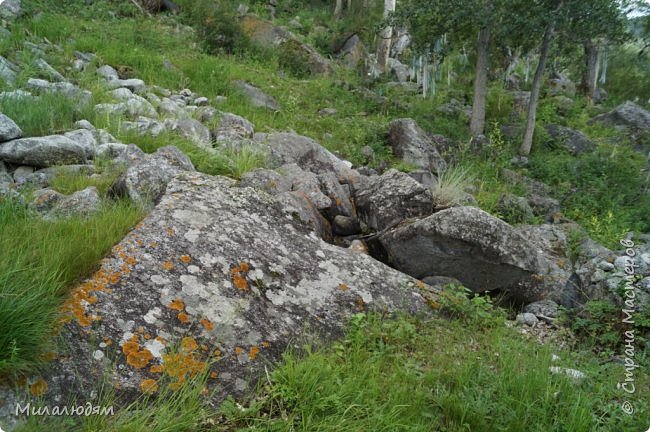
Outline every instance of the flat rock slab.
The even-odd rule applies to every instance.
[[[38,167],[47,167],[55,165],[77,164],[86,162],[86,154],[83,147],[65,136],[55,135],[49,136],[17,139],[0,144],[0,160],[16,164],[33,166]]]
[[[77,396],[81,401],[108,375],[121,402],[129,402],[159,381],[162,371],[169,373],[172,383],[203,368],[210,357],[215,360],[208,386],[215,390],[213,402],[220,402],[228,395],[241,396],[252,392],[266,365],[278,361],[288,346],[301,346],[306,337],[334,338],[341,335],[348,318],[361,311],[404,311],[411,314],[428,313],[425,285],[367,256],[325,243],[287,211],[278,199],[262,191],[237,187],[233,180],[196,173],[181,173],[171,182],[163,198],[148,217],[116,247],[95,275],[75,289],[65,306],[70,318],[60,333],[65,346],[69,347],[44,376],[49,387],[42,397],[45,401]]]

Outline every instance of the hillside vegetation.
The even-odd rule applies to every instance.
[[[636,348],[635,393],[629,396],[616,387],[625,377],[620,309],[606,302],[590,302],[579,314],[564,310],[559,321],[540,333],[513,324],[521,306],[497,297],[469,295],[462,287],[449,285],[431,317],[358,313],[353,317],[342,340],[326,344],[299,339],[278,365],[270,365],[252,400],[228,400],[216,408],[203,404],[209,378],[207,369],[176,389],[163,380],[156,398],[145,395],[113,416],[55,418],[31,417],[17,431],[362,431],[644,431],[650,424],[649,344],[644,338],[650,328],[650,306],[635,313]],[[453,98],[463,107],[471,103],[474,53],[452,47],[438,65],[435,93],[424,99],[418,89],[394,85],[391,76],[370,77],[367,66],[349,69],[335,63],[332,75],[312,76],[300,59],[285,51],[256,45],[238,27],[237,1],[177,0],[181,14],[144,12],[129,1],[105,0],[23,1],[24,14],[11,24],[0,42],[0,55],[22,66],[14,87],[23,88],[29,78],[48,76],[32,64],[36,56],[25,47],[27,42],[51,47],[44,52],[47,62],[93,96],[84,106],[58,94],[43,95],[39,100],[0,98],[0,112],[14,120],[26,136],[45,136],[72,130],[76,121],[87,120],[122,142],[135,144],[147,154],[172,144],[187,154],[199,172],[239,179],[244,173],[270,165],[265,156],[252,150],[232,148],[209,151],[172,132],[154,136],[125,131],[121,124],[134,119],[127,114],[101,114],[92,107],[114,99],[94,67],[111,64],[121,75],[177,92],[186,89],[207,97],[211,105],[249,120],[258,132],[292,131],[312,138],[354,166],[383,171],[391,167],[407,173],[415,169],[392,154],[387,135],[391,120],[411,117],[428,133],[448,136],[455,146],[447,173],[440,176],[438,187],[452,201],[470,191],[481,209],[514,225],[545,223],[544,216],[528,217],[499,204],[505,194],[522,195],[522,186],[503,176],[519,153],[520,137],[508,137],[503,126],[523,126],[525,122],[503,80],[497,77],[488,83],[485,142],[471,136],[467,114],[445,109]],[[62,308],[72,288],[96,271],[103,256],[146,216],[147,208],[113,196],[110,188],[125,169],[96,157],[96,175],[90,177],[67,171],[57,172],[51,186],[66,195],[94,186],[102,199],[99,211],[91,216],[44,221],[18,199],[0,198],[0,374],[3,382],[19,383],[45,367],[57,345],[56,330],[61,327]],[[621,249],[620,239],[650,232],[649,136],[634,138],[612,127],[588,121],[630,99],[650,109],[650,55],[639,56],[637,41],[611,47],[606,88],[610,97],[598,105],[578,94],[570,104],[549,94],[539,100],[533,148],[519,173],[547,184],[562,207],[562,216],[585,228],[569,240],[577,256],[580,242],[587,236],[613,250]],[[370,48],[381,25],[383,4],[363,8],[356,0],[340,19],[334,19],[331,2],[291,0],[278,5],[274,25],[284,25],[328,59],[353,32]],[[545,130],[549,123],[583,131],[595,150],[574,155]],[[252,106],[235,81],[249,81],[279,102],[280,111]],[[576,77],[579,54],[558,42],[554,67]],[[98,401],[106,406],[118,401],[107,383],[98,383]],[[78,52],[93,53],[92,66],[80,71],[70,67]],[[249,12],[268,19],[267,2],[250,1]],[[554,367],[580,370],[582,379],[549,370]],[[636,410],[630,416],[619,408],[628,399]]]

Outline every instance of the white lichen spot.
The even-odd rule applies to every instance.
[[[104,354],[103,351],[99,350],[95,350],[92,354],[93,358],[98,361],[102,360],[104,358]]]
[[[189,265],[187,269],[190,274],[196,274],[200,272],[200,268],[198,266],[194,265]]]
[[[149,324],[153,324],[160,316],[162,310],[158,307],[154,307],[154,308],[150,310],[145,314],[143,318],[145,322]]]
[[[325,253],[321,250],[318,250],[315,252],[316,256],[317,256],[321,258],[325,258],[326,257]]]
[[[201,231],[196,229],[190,229],[184,234],[184,238],[191,242],[195,242],[199,237],[201,233]]]
[[[150,279],[154,284],[159,285],[166,285],[171,283],[172,282],[168,279],[160,275],[152,275],[150,278]]]
[[[165,349],[165,345],[158,340],[156,339],[151,339],[144,344],[145,348],[150,351],[153,356],[157,358],[162,358],[162,353]]]
[[[182,284],[182,292],[190,296],[198,296],[204,298],[208,298],[209,295],[204,285],[198,282],[197,276],[187,275],[183,275],[180,277],[180,281]]]
[[[175,210],[172,214],[173,218],[186,224],[196,229],[200,229],[210,224],[212,219],[205,213],[186,210]]]
[[[199,260],[204,267],[212,267],[217,261],[217,259],[210,254],[207,253],[205,254],[199,258]]]
[[[120,346],[124,344],[124,343],[128,341],[133,337],[133,333],[129,331],[126,331],[122,336],[119,344]]]
[[[248,385],[246,381],[240,378],[236,378],[235,382],[235,386],[236,390],[240,391],[244,391],[247,389]]]

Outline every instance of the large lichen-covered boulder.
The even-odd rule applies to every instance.
[[[244,33],[254,42],[267,47],[276,48],[279,50],[288,50],[283,56],[292,56],[304,61],[304,65],[312,75],[329,75],[333,73],[333,68],[330,62],[321,55],[311,46],[302,42],[290,32],[278,27],[267,21],[251,15],[244,16],[240,23],[240,27]]]
[[[428,170],[435,174],[440,174],[445,170],[446,164],[436,148],[434,140],[424,131],[420,127],[413,119],[404,118],[392,121],[389,128],[389,142],[393,149],[393,154],[401,159],[405,162],[413,165],[420,169]]]
[[[514,299],[526,303],[547,298],[560,301],[569,275],[556,279],[559,273],[543,252],[543,245],[532,243],[530,238],[505,222],[475,207],[454,207],[409,224],[403,224],[379,236],[378,240],[385,252],[388,261],[391,266],[419,279],[431,276],[445,276],[457,278],[467,287],[476,292],[499,290],[507,292]]]
[[[331,339],[341,335],[347,321],[353,314],[367,310],[417,314],[429,311],[425,296],[436,296],[425,285],[369,257],[324,242],[300,221],[295,219],[280,201],[263,191],[239,187],[230,179],[186,172],[175,177],[159,203],[145,220],[114,248],[97,273],[74,289],[65,307],[70,321],[59,332],[67,350],[53,362],[43,377],[41,400],[66,400],[75,396],[83,400],[107,378],[114,387],[118,401],[125,404],[144,392],[156,392],[166,375],[173,388],[189,376],[210,367],[208,387],[215,390],[211,402],[219,402],[229,395],[239,397],[255,389],[256,379],[263,375],[265,366],[281,359],[282,353],[305,337]]]

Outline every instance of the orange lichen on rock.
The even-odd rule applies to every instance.
[[[185,306],[184,302],[180,299],[176,298],[178,299],[171,300],[173,301],[167,306],[171,309],[179,311],[183,311],[185,307]]]
[[[167,228],[166,230],[166,234],[169,236],[171,236],[175,235],[175,230],[172,228]]]
[[[152,373],[162,373],[164,369],[163,365],[158,364],[156,365],[152,365],[149,370],[151,374]]]
[[[248,282],[245,278],[245,275],[249,272],[250,268],[249,263],[242,262],[240,265],[233,268],[231,270],[233,284],[238,290],[243,291],[249,291],[249,286]]]
[[[216,379],[218,377],[218,373],[214,371],[213,370],[210,374],[210,378],[212,379]]]
[[[198,347],[198,344],[194,338],[187,336],[189,337],[184,337],[181,342],[181,347],[183,352],[191,352],[195,351]]]
[[[262,345],[264,348],[268,348],[270,347],[270,343],[268,341],[264,341],[263,340]]]
[[[129,266],[133,266],[135,265],[137,261],[135,257],[131,256],[130,256],[125,259],[125,263],[129,265]]]
[[[195,354],[181,352],[179,353],[171,353],[163,355],[163,360],[165,365],[165,369],[172,382],[171,381],[168,387],[173,390],[178,389],[183,383],[188,376],[192,377],[202,372],[206,368],[206,363],[198,360]]]
[[[146,379],[140,382],[140,388],[141,392],[147,394],[151,394],[155,393],[158,389],[158,385],[156,381],[152,379]]]
[[[250,360],[255,360],[260,351],[260,348],[257,346],[252,346],[249,350],[249,356]]]
[[[356,298],[355,302],[359,311],[364,311],[366,306],[365,302],[364,302],[363,298],[359,297]]]
[[[177,315],[177,316],[178,319],[181,323],[186,324],[190,321],[189,316],[189,315],[183,312],[182,312]]]
[[[216,349],[213,351],[213,355],[217,358],[220,358],[222,356],[222,352],[218,349]]]
[[[214,326],[214,324],[209,320],[205,318],[204,318],[200,320],[201,325],[208,331],[209,331],[213,330]]]
[[[48,389],[48,385],[46,381],[41,378],[38,378],[35,382],[30,385],[30,393],[34,396],[40,396],[44,394],[47,390]]]
[[[163,262],[162,266],[164,270],[171,271],[174,267],[173,263],[169,261],[164,261],[166,262]]]
[[[131,339],[125,342],[122,346],[122,351],[126,357],[127,363],[137,369],[143,368],[153,360],[153,356],[147,348],[140,350],[140,345],[139,345],[137,336],[133,335]]]
[[[73,291],[68,299],[64,304],[63,309],[69,316],[68,322],[73,317],[82,326],[89,326],[94,321],[99,320],[99,317],[88,313],[87,307],[98,302],[98,297],[94,294],[99,291],[109,293],[112,291],[106,285],[118,283],[121,275],[117,272],[110,272],[100,269],[87,281],[81,284]]]
[[[341,291],[345,291],[349,290],[349,286],[343,283],[340,283],[338,287]]]
[[[145,348],[145,349],[136,352],[132,352],[127,355],[127,363],[137,369],[140,369],[146,366],[153,360],[153,356],[149,350]]]
[[[242,355],[244,351],[241,347],[238,346],[234,348],[234,353],[238,356]]]
[[[189,264],[192,260],[190,256],[188,255],[183,255],[180,257],[180,261],[186,264]]]

